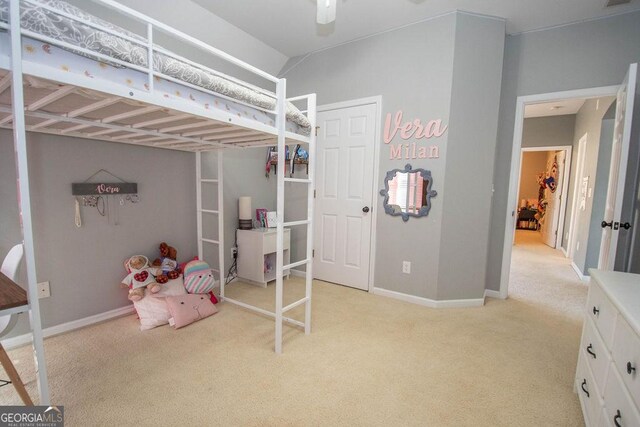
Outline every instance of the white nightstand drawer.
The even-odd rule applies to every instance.
[[[615,322],[617,311],[595,281],[591,281],[587,304],[587,316],[593,320],[603,339],[607,347],[610,347],[612,343]]]
[[[270,253],[276,252],[276,244],[277,234],[274,229],[274,232],[269,232],[264,234],[263,239],[263,253],[267,254]],[[284,232],[283,241],[284,245],[283,249],[286,250],[290,248],[290,230],[285,228]]]
[[[614,336],[614,341],[612,350],[613,360],[623,381],[626,385],[636,405],[640,408],[640,338],[635,333],[624,319],[621,317],[617,320]]]
[[[585,416],[589,421],[588,425],[596,426],[602,410],[603,401],[600,397],[601,394],[597,387],[585,358],[583,352],[579,353],[576,377],[576,388],[583,410]]]
[[[584,332],[581,344],[581,350],[590,368],[598,388],[602,392],[604,389],[607,372],[609,369],[611,360],[609,351],[604,344],[592,321],[586,318]]]
[[[605,404],[606,414],[611,424],[622,427],[635,427],[640,426],[640,415],[630,397],[626,391],[623,383],[616,369],[611,369],[607,381],[604,400]]]

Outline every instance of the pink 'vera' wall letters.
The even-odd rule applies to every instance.
[[[384,130],[384,143],[389,145],[398,134],[401,139],[406,140],[413,138],[417,140],[435,138],[441,137],[446,131],[448,126],[442,124],[442,119],[431,120],[424,126],[420,119],[403,122],[403,111],[399,109],[392,118],[391,112],[386,115]],[[418,146],[417,141],[410,143],[390,144],[390,159],[414,159],[439,158],[439,149],[437,145],[423,146]]]

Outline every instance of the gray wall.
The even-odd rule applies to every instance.
[[[499,128],[494,166],[494,181],[495,190],[491,220],[490,242],[487,263],[486,288],[494,290],[499,290],[507,203],[516,100],[520,96],[576,89],[621,84],[630,63],[640,60],[640,13],[636,12],[605,19],[575,24],[553,29],[510,36],[506,37],[501,99]]]
[[[250,196],[252,200],[252,211],[258,208],[265,208],[272,211],[276,209],[276,173],[271,173],[269,178],[265,178],[266,148],[253,148],[251,149],[231,149],[225,150],[223,155],[224,165],[224,186],[223,190],[224,198],[225,249],[224,253],[225,261],[224,272],[227,273],[232,263],[231,250],[235,242],[235,233],[238,226],[238,198],[242,196]],[[217,152],[208,152],[202,154],[203,178],[217,178]],[[203,184],[203,208],[217,209],[217,192],[215,184]],[[218,230],[217,215],[205,215],[203,224],[204,236],[214,239],[218,239]],[[218,257],[217,246],[204,243],[204,258],[210,265],[218,267]]]
[[[505,21],[459,13],[456,20],[452,91],[450,106],[449,133],[447,144],[444,187],[442,192],[443,214],[440,244],[440,258],[437,299],[452,299],[481,298],[484,294],[484,285],[476,278],[485,276],[486,262],[483,255],[488,248],[489,229],[481,225],[490,223],[492,188],[491,183],[497,127],[505,28]],[[458,263],[451,263],[455,259],[462,261]]]
[[[196,254],[195,193],[194,154],[89,140],[28,133],[28,143],[37,275],[38,281],[50,281],[51,297],[41,300],[43,326],[48,327],[90,316],[128,305],[127,291],[118,286],[126,274],[123,265],[124,260],[135,254],[146,254],[151,260],[158,256],[158,244],[165,240],[178,249],[179,260],[188,259]],[[115,226],[115,214],[109,218],[100,216],[95,208],[82,208],[83,227],[77,229],[74,223],[74,199],[71,193],[71,183],[83,181],[102,167],[129,181],[138,183],[140,203],[118,206],[119,224]],[[4,171],[15,171],[12,134],[3,129],[0,133],[0,169],[3,175],[1,180],[3,235],[0,257],[4,258],[10,246],[21,240],[15,195],[16,177]],[[19,335],[28,331],[25,315],[11,335]]]
[[[574,214],[572,202],[574,197],[575,183],[582,178],[576,176],[578,168],[577,164],[579,141],[586,133],[587,141],[585,155],[583,177],[589,177],[587,198],[584,211],[581,211],[575,224],[575,251],[573,255],[573,263],[586,275],[585,263],[589,240],[593,237],[590,236],[591,220],[596,192],[595,190],[603,191],[606,199],[606,184],[608,180],[608,173],[602,176],[597,174],[599,159],[600,140],[602,123],[602,119],[615,99],[615,97],[606,97],[596,99],[590,99],[585,102],[576,115],[576,120],[571,163],[570,184],[568,194],[569,202],[565,219],[563,240],[562,247],[569,249],[567,240],[570,220]],[[602,199],[603,195],[598,193],[598,200]],[[600,237],[593,236],[597,241]]]
[[[523,124],[522,147],[526,148],[556,146],[567,146],[572,145],[575,125],[575,114],[545,117],[526,118]]]
[[[440,148],[440,158],[423,160],[389,160],[389,147],[381,142],[378,187],[383,189],[383,178],[386,170],[401,167],[406,163],[432,171],[434,188],[438,193],[428,218],[412,219],[405,223],[399,218],[385,215],[381,209],[382,198],[376,193],[374,209],[378,209],[377,232],[377,253],[375,257],[375,286],[426,298],[472,298],[481,296],[483,289],[482,282],[476,279],[484,276],[487,228],[477,225],[488,221],[493,157],[505,22],[457,13],[312,54],[286,73],[290,93],[318,92],[318,105],[378,95],[383,96],[383,115],[402,109],[406,118],[420,118],[423,122],[440,117],[449,127],[448,132],[436,142]],[[402,260],[412,261],[412,275],[401,274]],[[450,262],[452,253],[465,260],[463,268]],[[474,218],[462,213],[471,207],[474,211]],[[301,60],[293,57],[291,64]]]

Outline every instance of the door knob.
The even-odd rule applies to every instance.
[[[362,208],[362,210],[364,213],[368,213],[370,209],[368,206],[366,206]]]
[[[625,229],[626,230],[627,230],[631,228],[631,224],[628,222],[624,222],[626,223],[622,223],[621,222],[620,227]]]
[[[601,227],[604,228],[608,227],[612,227],[613,223],[613,221],[611,222],[602,221],[601,223]]]

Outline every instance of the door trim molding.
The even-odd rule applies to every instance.
[[[506,299],[508,295],[508,287],[512,248],[515,230],[516,218],[512,213],[517,205],[518,182],[519,178],[521,148],[525,105],[575,98],[595,98],[605,96],[615,96],[620,85],[608,86],[547,93],[517,97],[513,136],[511,163],[506,211],[505,216],[505,226],[500,283],[500,297]]]
[[[378,204],[376,204],[378,187],[380,162],[380,144],[382,116],[382,95],[367,97],[317,106],[317,113],[340,109],[374,104],[376,107],[374,133],[374,159],[372,183],[371,189],[372,193],[371,226],[369,258],[368,292],[374,292],[374,280],[376,259],[377,225],[377,220]]]
[[[584,133],[578,140],[578,146],[575,169],[576,174],[573,189],[572,207],[571,216],[569,223],[569,236],[567,242],[567,257],[573,260],[575,253],[576,239],[577,237],[575,231],[577,214],[577,210],[579,198],[579,193],[581,182],[581,177],[577,174],[583,175],[586,158],[587,145],[589,140],[588,133]],[[580,149],[583,140],[585,141],[582,159],[580,157]]]

